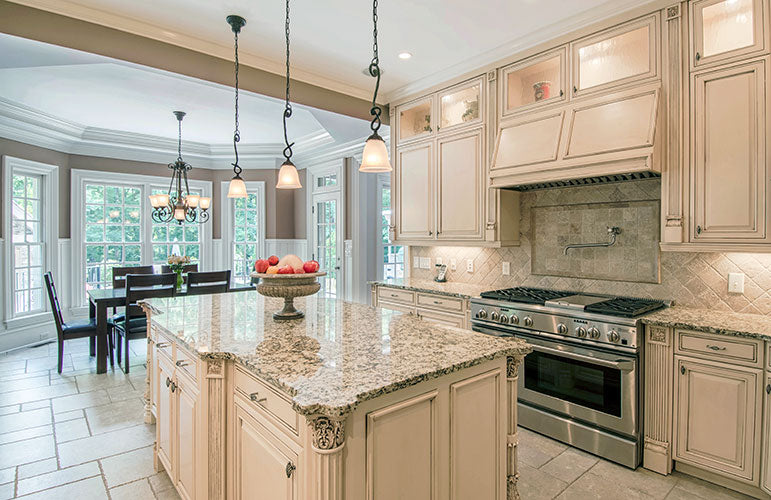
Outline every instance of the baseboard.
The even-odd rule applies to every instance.
[[[0,353],[3,353],[21,348],[28,347],[51,341],[56,339],[56,329],[52,320],[40,324],[36,324],[5,331],[0,334]]]
[[[718,485],[751,496],[760,500],[771,500],[771,497],[758,487],[736,480],[693,466],[676,461],[674,469],[680,472]]]

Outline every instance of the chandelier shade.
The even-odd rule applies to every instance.
[[[240,175],[243,169],[239,166],[239,161],[237,145],[240,140],[239,121],[239,67],[238,44],[238,37],[242,28],[246,25],[246,20],[242,17],[235,15],[230,15],[226,17],[226,21],[231,27],[232,32],[234,33],[235,75],[235,106],[235,128],[233,138],[233,142],[235,161],[232,165],[234,172],[234,176],[231,180],[228,192],[228,198],[243,198],[247,197],[246,185]]]
[[[278,189],[297,189],[302,188],[299,178],[298,172],[295,165],[288,159],[281,165],[278,176],[278,181],[276,187]]]

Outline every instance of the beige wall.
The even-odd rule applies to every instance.
[[[0,156],[6,155],[38,162],[57,165],[59,169],[59,238],[70,238],[70,219],[71,169],[113,172],[168,177],[169,173],[166,164],[161,164],[77,155],[71,155],[14,141],[0,138]],[[242,175],[246,181],[264,181],[266,185],[266,238],[292,239],[305,237],[305,190],[275,190],[277,170],[245,170]],[[216,239],[221,238],[220,209],[222,205],[220,185],[221,181],[229,181],[233,174],[231,170],[214,170],[194,167],[189,173],[189,178],[212,182],[212,236]],[[2,234],[5,213],[0,218],[0,234]],[[304,181],[304,169],[301,173],[301,181]],[[4,188],[0,178],[0,189]]]

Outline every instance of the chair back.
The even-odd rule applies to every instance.
[[[231,269],[225,271],[203,272],[191,272],[188,274],[187,291],[187,295],[196,295],[205,294],[224,293],[228,292],[230,283]]]
[[[56,326],[58,335],[60,339],[63,337],[63,327],[64,323],[60,304],[51,272],[49,271],[44,274],[45,283]]]
[[[150,298],[163,297],[174,297],[176,290],[176,273],[166,273],[164,274],[130,274],[126,275],[126,289],[125,316],[127,319],[144,315],[142,309],[137,305],[137,301]]]
[[[183,275],[191,272],[198,272],[198,266],[197,262],[192,264],[186,264],[183,268]],[[161,265],[161,272],[165,274],[165,273],[169,273],[173,272],[169,265]]]
[[[112,268],[112,284],[113,288],[125,288],[126,284],[125,276],[128,274],[153,274],[154,270],[153,266],[116,266]]]

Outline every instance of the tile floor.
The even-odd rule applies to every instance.
[[[50,344],[0,355],[0,500],[20,497],[27,499],[59,499],[71,496],[79,499],[179,499],[166,473],[153,471],[152,450],[154,426],[142,423],[142,399],[146,369],[143,340],[132,343],[132,369],[128,377],[117,367],[106,374],[96,376],[94,358],[89,357],[87,339],[66,342],[64,371],[60,376],[56,370],[56,344]],[[750,498],[726,489],[677,473],[666,477],[641,469],[631,471],[524,429],[520,429],[520,493],[523,500],[558,499],[624,499],[715,500]]]

